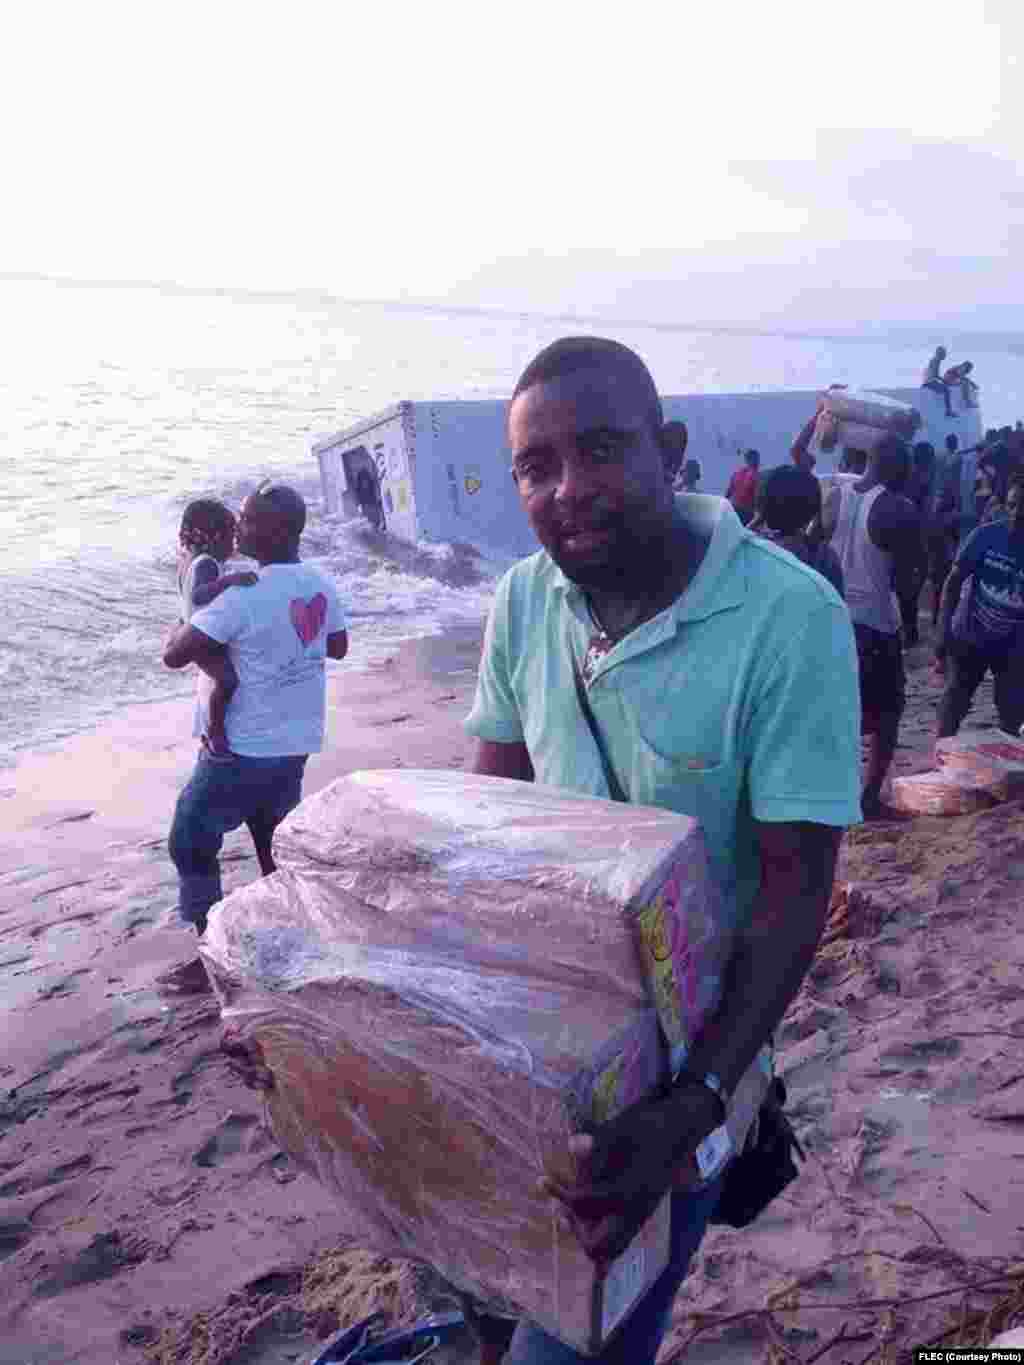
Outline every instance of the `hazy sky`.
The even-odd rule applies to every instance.
[[[0,270],[278,288],[318,286],[349,297],[455,298],[463,302],[693,320],[783,320],[802,325],[970,314],[986,325],[1024,326],[1024,7],[1016,0],[938,0],[928,6],[861,0],[842,21],[834,8],[792,0],[769,6],[516,0],[516,4],[283,0],[157,4],[36,0],[5,9],[0,108],[4,130]]]

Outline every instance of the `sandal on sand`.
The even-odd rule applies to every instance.
[[[181,994],[203,994],[212,993],[212,987],[204,965],[201,959],[197,957],[192,960],[168,971],[157,978],[158,984],[161,988]]]
[[[385,1315],[379,1312],[349,1328],[313,1361],[311,1365],[404,1365],[427,1359],[439,1345],[461,1332],[466,1325],[462,1313],[437,1314],[422,1320],[411,1327],[388,1332],[381,1336],[374,1336],[373,1329]]]

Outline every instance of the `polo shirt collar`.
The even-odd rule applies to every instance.
[[[746,594],[745,576],[735,571],[733,561],[741,545],[751,537],[726,499],[707,494],[685,494],[676,501],[683,520],[700,536],[710,539],[696,576],[666,614],[673,627],[686,622],[696,622],[742,604]],[[565,593],[567,602],[582,619],[586,616],[582,591],[551,559],[552,589]]]

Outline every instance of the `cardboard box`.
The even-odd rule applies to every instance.
[[[997,800],[1006,800],[1024,794],[1024,738],[993,730],[965,730],[954,736],[937,740],[935,748],[935,755],[943,770],[949,772],[950,777],[959,778],[960,774],[970,775],[976,784],[984,785]]]
[[[619,804],[524,783],[452,773],[399,771],[351,774],[307,800],[281,825],[274,843],[279,872],[231,895],[213,911],[201,948],[228,1022],[259,1044],[276,1081],[268,1099],[270,1121],[280,1145],[339,1201],[339,1231],[370,1250],[425,1261],[460,1288],[500,1310],[526,1315],[581,1353],[595,1354],[624,1322],[667,1261],[668,1198],[603,1282],[539,1185],[543,1175],[571,1176],[568,1138],[585,1124],[605,1121],[665,1084],[668,1054],[637,950],[638,924],[652,944],[646,966],[675,1039],[688,1040],[716,1003],[717,984],[731,948],[696,822],[662,810]]]

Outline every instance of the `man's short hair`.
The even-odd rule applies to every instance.
[[[306,523],[306,505],[301,495],[291,487],[268,479],[258,486],[253,495],[271,504],[290,534],[297,539],[301,535]]]
[[[956,433],[952,432],[946,435],[945,444],[946,448],[949,453],[955,453],[959,448],[959,440]]]
[[[656,437],[660,434],[664,421],[662,405],[651,374],[643,360],[631,349],[612,339],[587,336],[574,336],[559,339],[542,350],[529,364],[520,377],[513,392],[512,402],[532,386],[588,369],[613,368],[633,379],[646,406],[652,431]]]
[[[784,535],[791,535],[805,529],[821,511],[821,495],[819,482],[810,471],[791,465],[782,465],[768,471],[762,478],[758,502],[761,519],[769,529]]]
[[[745,451],[744,458],[747,464],[752,467],[758,467],[760,463],[760,453],[755,449],[749,449]]]

